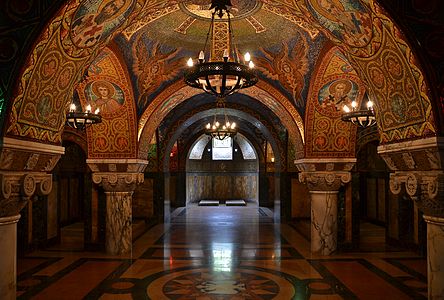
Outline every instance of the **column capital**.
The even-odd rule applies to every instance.
[[[29,172],[51,172],[59,160],[64,153],[64,147],[28,141],[27,141],[4,137],[0,142],[0,170],[8,171]]]
[[[425,214],[431,216],[437,216],[441,217],[444,216],[444,203],[443,199],[444,191],[444,171],[412,171],[408,172],[402,171],[396,171],[390,175],[390,189],[393,194],[399,194],[404,186],[407,193],[410,197]]]
[[[431,137],[428,138],[378,146],[378,154],[383,158],[390,170],[395,171],[418,171],[441,170],[443,166],[444,158],[444,137]]]
[[[134,191],[137,185],[143,183],[144,179],[144,171],[149,161],[138,159],[88,159],[87,164],[93,172],[92,177],[93,182],[102,186],[105,190],[105,192],[130,192]]]
[[[92,179],[94,183],[100,185],[104,188],[105,192],[130,192],[134,191],[137,185],[143,183],[144,179],[144,173],[132,173],[126,172],[122,173],[116,172],[100,172],[92,174]]]
[[[36,193],[40,195],[48,195],[52,189],[52,175],[44,172],[12,172],[0,171],[0,217],[4,217],[8,216],[17,215],[26,204],[30,197]]]
[[[332,172],[324,171],[325,172],[317,171],[312,172],[299,172],[299,181],[306,184],[310,192],[318,191],[329,192],[337,192],[342,185],[350,182],[351,178],[351,172],[330,171]]]
[[[353,158],[349,159],[304,159],[296,160],[295,164],[300,172],[299,175],[299,181],[302,183],[306,183],[309,190],[312,191],[338,191],[341,185],[348,183],[351,179],[351,174],[350,172],[357,160]]]
[[[399,194],[404,186],[406,192],[410,197],[426,215],[437,216],[444,216],[444,174],[443,170],[444,160],[444,137],[431,137],[422,139],[408,141],[378,146],[378,153],[384,160],[390,169],[395,173],[390,174],[390,189],[393,194]]]

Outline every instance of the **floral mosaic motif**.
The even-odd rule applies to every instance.
[[[95,45],[113,33],[124,21],[128,16],[135,0],[92,0],[90,1],[86,1],[78,7],[72,19],[70,30],[70,36],[73,43],[80,48],[87,48]]]
[[[352,47],[364,47],[371,41],[373,36],[371,15],[367,8],[363,4],[358,1],[344,0],[306,0],[307,7],[315,18],[319,21],[320,25],[327,29],[334,37]]]

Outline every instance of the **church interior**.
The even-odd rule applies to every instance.
[[[435,0],[17,0],[5,0],[0,2],[0,299],[444,299],[444,50],[444,2]]]

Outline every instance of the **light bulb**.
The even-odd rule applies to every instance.
[[[228,49],[225,49],[223,55],[224,58],[229,58],[229,53]]]
[[[346,105],[345,106],[344,104],[343,109],[345,113],[349,113],[350,112],[350,108]]]
[[[252,69],[255,67],[254,63],[252,62],[254,61],[249,61],[249,68]]]
[[[205,57],[204,52],[201,50],[199,54],[199,59],[200,61],[204,61]]]
[[[216,128],[215,124],[214,126],[213,124],[212,129],[215,130]]]
[[[226,123],[226,127],[230,127],[230,122],[227,121]]]
[[[234,129],[236,127],[236,123],[234,121],[231,125],[231,129]]]
[[[91,109],[91,105],[88,104],[86,107],[86,108],[85,112],[88,113],[90,113],[92,108]]]
[[[71,112],[75,112],[76,110],[76,106],[73,102],[70,106],[69,112],[70,111]]]
[[[95,114],[99,114],[100,110],[101,109],[97,108],[94,113]]]
[[[187,62],[187,66],[190,67],[192,67],[194,64],[193,59],[190,57]]]
[[[244,56],[244,60],[247,62],[249,62],[251,60],[251,56],[249,52],[246,52]]]
[[[207,129],[210,129],[211,128],[211,124],[209,122],[206,126]]]
[[[223,125],[222,129],[225,130],[226,130],[227,126],[226,128],[226,125]]]
[[[218,127],[220,126],[220,123],[217,121],[216,120],[215,126]]]
[[[351,106],[353,107],[351,108],[356,108],[357,106],[357,105],[356,101],[352,101]]]
[[[373,103],[370,99],[367,103],[367,107],[368,109],[372,109],[373,107]]]

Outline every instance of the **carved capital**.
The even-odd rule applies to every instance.
[[[22,172],[6,172],[2,171],[0,174],[0,217],[5,216],[17,215],[26,204],[30,197],[35,194],[44,195],[48,195],[52,189],[52,175],[47,173],[39,172],[28,173]]]
[[[310,191],[338,191],[341,185],[348,183],[351,179],[351,170],[354,166],[356,159],[304,159],[296,160],[295,163],[299,171],[299,182],[306,183]]]
[[[93,182],[97,184],[102,186],[106,192],[129,192],[134,191],[137,185],[143,183],[144,179],[144,173],[131,173],[127,172],[123,173],[111,172],[100,172],[98,173],[93,173],[92,178]]]
[[[410,197],[424,213],[430,216],[444,216],[444,172],[440,171],[413,171],[411,172],[396,172],[390,175],[390,189],[393,194],[399,194],[404,185],[406,192]]]
[[[302,183],[306,183],[309,190],[312,191],[338,191],[341,185],[348,183],[351,179],[351,172],[340,171],[332,172],[327,171],[323,172],[319,171],[317,172],[303,172],[299,173],[299,181]]]
[[[378,153],[384,160],[388,166],[393,171],[416,171],[439,170],[443,168],[444,156],[444,139],[439,137],[433,137],[424,139],[410,141],[378,146]]]
[[[8,171],[27,172],[48,172],[53,170],[64,151],[63,147],[28,141],[25,141],[4,137],[0,144],[0,170]]]

